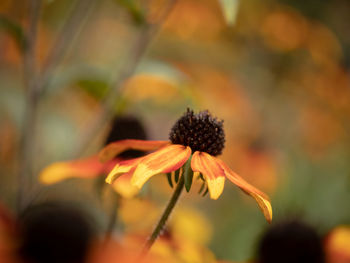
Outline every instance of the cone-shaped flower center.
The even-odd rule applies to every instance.
[[[194,114],[193,110],[187,109],[187,112],[176,122],[172,128],[170,133],[169,138],[173,144],[180,144],[185,146],[189,146],[193,152],[198,151],[206,152],[211,155],[216,156],[222,153],[224,146],[225,140],[225,136],[223,128],[223,121],[211,116],[211,114],[207,111],[202,111],[197,114]]]

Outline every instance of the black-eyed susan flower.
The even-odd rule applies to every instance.
[[[155,175],[163,173],[169,173],[183,169],[186,183],[186,188],[192,184],[193,173],[201,174],[207,185],[211,199],[216,199],[220,196],[224,188],[225,179],[228,179],[246,193],[255,199],[262,211],[267,221],[271,223],[272,217],[272,208],[268,197],[263,193],[248,183],[242,178],[234,172],[221,160],[215,157],[221,154],[224,147],[225,139],[223,127],[223,121],[213,117],[208,111],[202,111],[196,114],[189,108],[186,113],[175,123],[171,130],[169,137],[170,141],[153,141],[131,140],[123,140],[114,142],[106,146],[100,153],[100,161],[105,162],[110,160],[119,153],[127,149],[137,149],[141,150],[148,149],[152,146],[159,149],[143,157],[132,159],[118,163],[108,175],[106,181],[108,183],[112,183],[121,176],[131,176],[131,184],[140,189],[141,189],[145,182]]]
[[[157,143],[156,142],[145,144],[141,147],[138,147],[139,151],[133,151],[132,149],[135,145],[134,140],[124,140],[123,146],[120,150],[118,155],[116,155],[106,163],[100,163],[98,155],[93,155],[86,158],[53,163],[43,169],[39,175],[39,181],[43,184],[49,185],[57,183],[70,178],[83,178],[81,179],[96,178],[102,176],[106,176],[113,168],[118,163],[133,158],[145,155],[145,152],[157,150],[159,147],[164,146],[164,142]],[[106,144],[116,140],[131,138],[143,139],[147,138],[145,130],[141,122],[137,118],[130,116],[119,116],[112,122],[112,127],[106,139]],[[126,175],[122,175],[112,186],[115,191],[123,197],[130,198],[138,193],[138,188],[130,184],[130,176]]]

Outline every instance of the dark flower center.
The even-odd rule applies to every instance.
[[[197,114],[194,114],[193,110],[187,109],[187,112],[179,119],[177,121],[172,128],[170,133],[169,138],[173,144],[180,144],[185,146],[189,146],[193,152],[197,151],[206,152],[211,155],[216,156],[222,153],[224,146],[225,140],[225,136],[223,128],[223,121],[211,116],[211,114],[207,111],[202,111]]]
[[[115,141],[128,139],[132,139],[147,140],[147,135],[145,129],[141,121],[135,117],[131,116],[118,116],[113,120],[111,129],[108,135],[106,140],[105,145]],[[144,156],[146,152],[138,150],[126,150],[119,154],[118,153],[118,157],[124,159],[129,159]]]

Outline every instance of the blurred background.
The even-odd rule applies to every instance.
[[[52,185],[43,185],[38,182],[38,174],[44,167],[53,162],[81,158],[95,154],[102,148],[114,115],[133,115],[142,121],[150,140],[166,140],[173,123],[189,107],[196,111],[208,109],[211,113],[224,121],[226,145],[221,157],[237,173],[271,197],[275,222],[291,217],[301,219],[316,227],[320,235],[325,236],[340,225],[349,231],[350,221],[350,77],[350,2],[346,0],[299,1],[279,0],[138,0],[45,0],[21,1],[1,0],[0,8],[0,202],[14,212],[29,204],[45,200],[62,200],[78,204],[91,213],[100,229],[105,227],[112,204],[113,195],[109,192],[99,193],[99,179],[72,178]],[[197,225],[202,226],[193,236],[210,249],[217,259],[244,261],[254,258],[257,240],[268,226],[253,200],[240,192],[235,186],[227,182],[223,195],[216,201],[197,195],[196,189],[184,195],[173,216],[175,230],[188,235]],[[149,233],[159,214],[149,213],[149,207],[162,208],[172,192],[164,176],[155,176],[136,198],[123,200],[118,212],[116,231],[121,234],[135,231]],[[149,225],[138,225],[145,214],[152,215]],[[182,214],[180,222],[176,221],[176,213]]]

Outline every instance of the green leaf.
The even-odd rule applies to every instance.
[[[225,20],[228,25],[232,25],[235,23],[238,10],[239,2],[239,0],[219,0]]]
[[[207,184],[203,181],[201,186],[198,192],[198,194],[202,194],[201,193],[204,189],[206,185]]]
[[[193,172],[191,168],[191,163],[192,155],[187,161],[185,164],[184,169],[184,178],[186,191],[189,192],[191,188],[193,180]]]
[[[20,51],[22,52],[25,50],[26,46],[24,32],[21,26],[15,22],[5,16],[1,14],[0,15],[0,29],[2,29],[7,32],[7,33],[13,37]]]
[[[171,188],[173,188],[172,176],[171,173],[167,173],[166,175],[167,175],[168,182]]]

